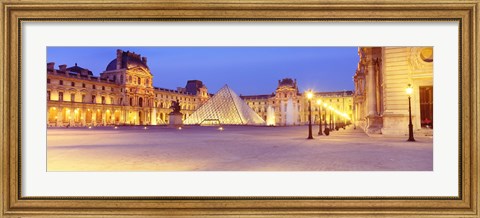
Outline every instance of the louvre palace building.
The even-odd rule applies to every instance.
[[[411,87],[411,105],[412,123],[414,131],[431,135],[433,126],[433,47],[359,47],[358,54],[360,58],[357,69],[354,76],[354,109],[353,122],[369,134],[396,135],[404,135],[408,133],[409,115],[409,96],[406,92],[407,87]]]
[[[185,87],[174,89],[162,88],[153,86],[153,76],[147,64],[147,58],[133,52],[117,50],[115,58],[107,65],[105,70],[97,76],[87,69],[77,65],[69,67],[61,64],[57,68],[53,62],[47,63],[47,125],[51,127],[66,127],[124,125],[165,125],[169,123],[169,115],[172,111],[172,102],[178,100],[183,116],[184,124],[201,124],[207,121],[216,120],[221,124],[258,125],[273,125],[277,126],[292,125],[302,125],[308,122],[308,100],[305,93],[299,93],[296,79],[286,78],[278,81],[278,86],[274,93],[249,96],[237,96],[227,85],[215,94],[209,93],[205,84],[199,80],[187,80]],[[312,110],[312,121],[317,124],[321,117],[323,121],[335,120],[339,122],[346,122],[346,117],[353,117],[353,91],[339,91],[337,92],[314,92],[314,96],[311,100]],[[330,111],[326,110],[328,104]]]

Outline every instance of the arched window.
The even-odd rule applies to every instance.
[[[139,106],[142,107],[143,107],[143,98],[140,97],[139,100]]]
[[[141,78],[138,78],[138,84],[141,84]]]
[[[133,98],[130,98],[130,106],[133,106]]]

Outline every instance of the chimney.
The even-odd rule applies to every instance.
[[[67,65],[63,64],[64,65],[59,65],[59,70],[65,72],[66,72]]]
[[[116,60],[117,60],[116,67],[117,71],[119,69],[121,69],[122,65],[122,57],[123,51],[119,49],[117,49],[117,56]]]
[[[146,66],[147,64],[147,58],[146,57],[142,57],[142,61]]]
[[[47,70],[53,71],[54,69],[55,63],[54,62],[50,62],[48,63],[47,64]]]

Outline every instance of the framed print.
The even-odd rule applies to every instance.
[[[316,216],[361,217],[373,216],[458,217],[478,217],[478,1],[382,2],[238,1],[191,2],[143,1],[80,1],[66,2],[50,1],[2,1],[1,113],[2,117],[2,215],[6,217],[34,216],[61,217],[229,216],[250,217],[282,216],[287,217]]]

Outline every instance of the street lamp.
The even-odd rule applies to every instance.
[[[333,109],[335,109],[331,106],[329,106],[330,112],[330,117],[329,121],[330,123],[330,127],[329,127],[332,132],[333,128]]]
[[[408,124],[409,132],[409,137],[407,141],[415,141],[413,134],[413,128],[411,112],[411,96],[413,92],[413,89],[410,83],[409,85],[408,83],[408,87],[406,89],[406,94],[408,95],[409,109],[409,126]]]
[[[327,124],[327,118],[326,120],[327,114],[328,104],[326,103],[323,104],[325,108],[325,117],[324,121],[325,131],[325,135],[327,136],[329,135],[329,131],[330,131]]]
[[[319,99],[317,100],[317,104],[319,108],[319,130],[318,135],[323,135],[322,130],[322,114],[321,110],[322,106],[322,101],[323,100]]]
[[[312,132],[312,125],[311,118],[312,114],[311,113],[311,99],[313,98],[313,94],[312,91],[308,91],[307,94],[308,103],[309,117],[308,116],[309,124],[309,134],[307,139],[313,139]]]

